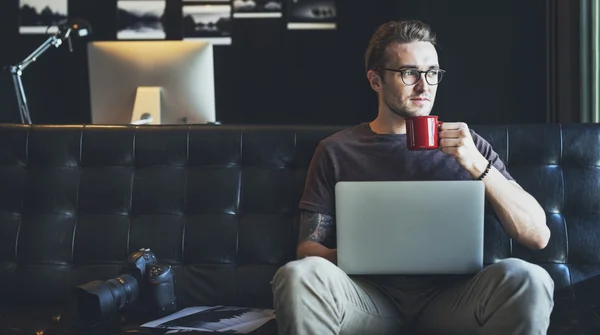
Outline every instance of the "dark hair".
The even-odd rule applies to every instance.
[[[406,20],[404,21],[390,21],[378,27],[371,39],[365,55],[365,63],[366,71],[370,70],[377,66],[383,66],[386,61],[386,50],[388,46],[394,43],[408,43],[421,41],[425,42],[429,42],[436,46],[436,37],[429,26],[424,22],[417,20]]]

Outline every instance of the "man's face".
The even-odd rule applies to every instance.
[[[382,103],[393,113],[403,118],[424,115],[429,115],[432,109],[436,95],[437,89],[437,85],[432,85],[428,84],[425,78],[426,74],[419,74],[419,79],[417,83],[412,85],[405,84],[402,80],[402,74],[397,72],[382,70],[383,79],[381,85],[380,93],[382,97]],[[406,44],[394,44],[389,46],[387,50],[387,62],[384,67],[390,69],[394,69],[398,70],[410,68],[425,71],[439,68],[437,52],[432,44],[428,42],[414,42]]]

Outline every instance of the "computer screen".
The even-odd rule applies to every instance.
[[[92,124],[195,124],[216,123],[213,52],[212,43],[204,41],[93,41],[88,44],[88,59]]]

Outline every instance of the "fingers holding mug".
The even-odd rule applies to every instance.
[[[458,159],[464,159],[471,155],[473,151],[477,151],[474,144],[469,128],[465,123],[459,122],[449,123],[447,122],[442,125],[439,136],[440,140],[440,150],[457,158]]]
[[[470,137],[470,132],[469,128],[466,123],[460,122],[440,122],[440,138],[451,138]]]

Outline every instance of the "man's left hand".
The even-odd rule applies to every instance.
[[[439,140],[439,146],[441,151],[454,157],[460,165],[475,177],[478,177],[485,169],[488,163],[486,159],[475,146],[471,133],[467,124],[460,122],[450,123],[452,122],[445,122],[440,125]]]

